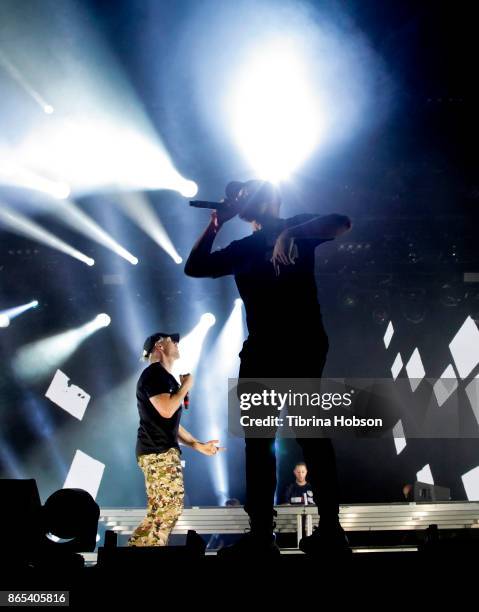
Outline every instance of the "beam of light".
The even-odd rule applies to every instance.
[[[232,128],[238,144],[258,178],[275,181],[286,179],[311,154],[318,142],[323,129],[321,103],[311,86],[305,62],[298,53],[294,45],[284,40],[278,40],[253,50],[236,79],[231,95]]]
[[[14,356],[13,367],[17,376],[26,381],[34,381],[39,380],[56,369],[69,358],[86,339],[96,332],[109,324],[109,316],[103,313],[87,323],[77,328],[66,331],[21,347]]]
[[[12,319],[27,311],[31,309],[37,308],[39,304],[37,299],[26,304],[11,308],[0,311],[0,327],[7,327]]]
[[[198,323],[188,335],[181,339],[179,345],[180,359],[175,363],[174,374],[182,374],[190,372],[194,370],[198,364],[204,340],[208,331],[215,323],[216,319],[211,313],[204,313],[201,317]]]
[[[62,478],[67,471],[67,467],[62,458],[55,435],[55,425],[50,416],[50,412],[43,402],[38,400],[33,393],[27,390],[25,393],[25,399],[21,403],[22,411],[26,419],[32,426],[38,436],[48,442],[48,451],[52,462],[56,467],[58,473]]]
[[[0,5],[0,20],[2,24],[2,51],[7,60],[6,69],[39,104],[43,111],[41,115],[28,118],[18,131],[19,135],[15,145],[15,159],[19,165],[68,183],[75,196],[114,190],[172,189],[189,198],[195,194],[197,186],[178,171],[119,63],[109,47],[88,8],[67,0],[63,3],[61,19],[49,19],[44,16],[56,9],[56,2],[45,0],[48,7],[32,2],[7,10]],[[42,96],[35,95],[30,83],[42,91]],[[17,86],[5,93],[18,97]],[[75,76],[74,80],[64,76],[69,74]]]
[[[227,438],[228,418],[226,407],[228,402],[228,378],[236,378],[238,374],[239,362],[238,354],[245,336],[245,329],[243,319],[242,299],[236,299],[232,311],[215,342],[209,357],[212,372],[214,372],[214,377],[208,377],[205,383],[205,396],[209,399],[205,403],[201,418],[201,435],[210,439],[219,439],[223,446]],[[219,453],[208,465],[211,475],[211,482],[214,483],[218,504],[222,506],[229,497],[229,485],[227,469],[227,457],[225,453]]]
[[[182,177],[174,167],[166,152],[151,134],[147,136],[139,126],[124,124],[125,118],[99,117],[98,112],[91,115],[76,114],[78,118],[58,121],[58,126],[47,125],[32,137],[22,143],[18,157],[25,166],[40,168],[46,173],[54,172],[70,185],[77,195],[113,189],[120,191],[169,189],[177,191],[185,197],[193,197],[197,192],[197,184]]]
[[[5,151],[2,151],[0,155],[0,183],[10,186],[27,189],[40,192],[49,195],[54,198],[60,200],[67,198],[70,194],[70,186],[64,182],[52,180],[38,174],[27,168],[18,165],[9,160]]]
[[[0,49],[0,65],[2,65],[8,73],[25,92],[35,101],[45,114],[51,114],[55,111],[52,106],[46,102],[42,95],[33,88],[22,75],[18,69],[14,65],[5,55]]]
[[[1,478],[12,478],[19,479],[26,478],[18,463],[15,454],[10,447],[6,439],[0,438],[0,462],[3,466],[4,470],[1,474]]]
[[[243,0],[239,3],[197,3],[184,22],[184,39],[195,42],[184,47],[183,54],[165,75],[171,94],[166,93],[165,107],[178,105],[175,86],[179,79],[189,78],[195,88],[195,99],[211,134],[228,142],[239,153],[233,160],[228,159],[224,166],[242,168],[240,179],[253,178],[281,179],[295,171],[299,172],[312,155],[325,157],[328,152],[352,140],[362,131],[376,127],[390,112],[395,87],[382,61],[341,3],[309,2],[305,0]],[[187,125],[178,137],[187,138]],[[145,38],[154,34],[146,28]]]
[[[56,206],[50,210],[57,218],[57,216],[74,230],[91,239],[114,252],[135,266],[138,262],[138,258],[123,247],[115,240],[97,223],[83,211],[73,202],[69,200],[65,200],[56,204]]]
[[[125,214],[137,225],[178,264],[182,263],[182,259],[179,255],[165,229],[156,213],[147,198],[142,193],[131,193],[119,194],[118,199],[118,204]]]
[[[38,224],[20,213],[12,210],[0,203],[0,224],[2,224],[11,231],[19,235],[29,238],[66,254],[90,266],[94,265],[94,260],[66,243],[47,230],[43,228]]]

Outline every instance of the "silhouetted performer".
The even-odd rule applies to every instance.
[[[315,247],[349,230],[352,225],[348,217],[337,214],[325,215],[302,214],[285,219],[279,217],[280,201],[279,191],[270,183],[255,180],[237,184],[237,194],[221,209],[212,213],[208,226],[194,246],[185,265],[185,274],[194,277],[218,277],[233,274],[245,308],[249,334],[240,354],[241,362],[239,378],[321,378],[328,348],[328,339],[323,326],[314,273]],[[276,484],[276,461],[273,439],[246,438],[246,510],[250,518],[251,532],[235,545],[236,552],[278,554],[273,535],[274,499]],[[309,538],[303,539],[302,549],[309,552],[329,541],[345,540],[338,519],[338,490],[334,450],[330,439],[297,438],[308,466],[315,502],[320,507],[321,529]],[[252,224],[253,234],[233,242],[223,249],[211,253],[215,238],[224,223],[236,215]]]

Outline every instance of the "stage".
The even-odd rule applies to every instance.
[[[350,541],[353,554],[368,553],[406,553],[417,552],[426,539],[427,529],[434,524],[445,539],[458,534],[479,538],[479,531],[471,534],[470,530],[479,529],[479,502],[450,502],[442,502],[341,505],[340,510],[340,521]],[[249,528],[248,516],[241,507],[194,507],[185,509],[172,533],[172,537],[186,535],[189,530],[194,530],[208,542],[209,537],[219,534],[226,535],[239,535],[247,532]],[[283,534],[294,535],[296,546],[281,547],[281,555],[305,555],[297,548],[302,535],[310,535],[318,520],[316,506],[300,506],[282,505],[276,507],[276,533],[278,538]],[[119,546],[126,546],[129,536],[145,515],[145,508],[101,508],[99,526],[117,533]],[[87,566],[95,565],[97,561],[97,552],[83,554]],[[215,557],[217,549],[207,549],[204,555]]]

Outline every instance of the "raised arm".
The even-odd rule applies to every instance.
[[[215,238],[224,223],[236,215],[236,211],[232,208],[219,211],[213,211],[211,215],[209,223],[204,231],[194,245],[186,262],[184,270],[186,275],[197,278],[206,277],[217,277],[232,273],[230,257],[231,253],[226,249],[213,253],[211,252]]]
[[[212,214],[212,216],[209,223],[204,231],[194,245],[186,262],[184,270],[186,275],[197,278],[210,276],[209,261],[213,244],[216,236],[221,226],[215,221]]]
[[[350,218],[344,215],[336,214],[329,214],[331,215],[319,216],[303,223],[285,229],[283,233],[287,238],[314,238],[327,240],[333,239],[350,230],[352,226]]]
[[[330,215],[320,216],[310,218],[302,223],[285,228],[278,237],[275,244],[271,260],[275,269],[277,275],[280,273],[280,265],[289,265],[295,263],[295,256],[293,251],[295,239],[311,239],[320,241],[327,240],[331,240],[350,230],[352,226],[351,220],[346,215],[331,214]]]

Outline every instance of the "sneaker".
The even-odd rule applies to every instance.
[[[338,524],[332,527],[317,527],[313,530],[313,534],[302,538],[299,544],[299,549],[308,555],[315,556],[323,554],[336,554],[350,556],[351,551],[348,539],[342,527]]]
[[[225,558],[233,558],[258,556],[262,557],[277,558],[280,556],[280,550],[275,541],[274,534],[270,533],[261,534],[257,534],[250,532],[241,537],[236,543],[230,546],[222,548],[217,553],[218,557]]]

